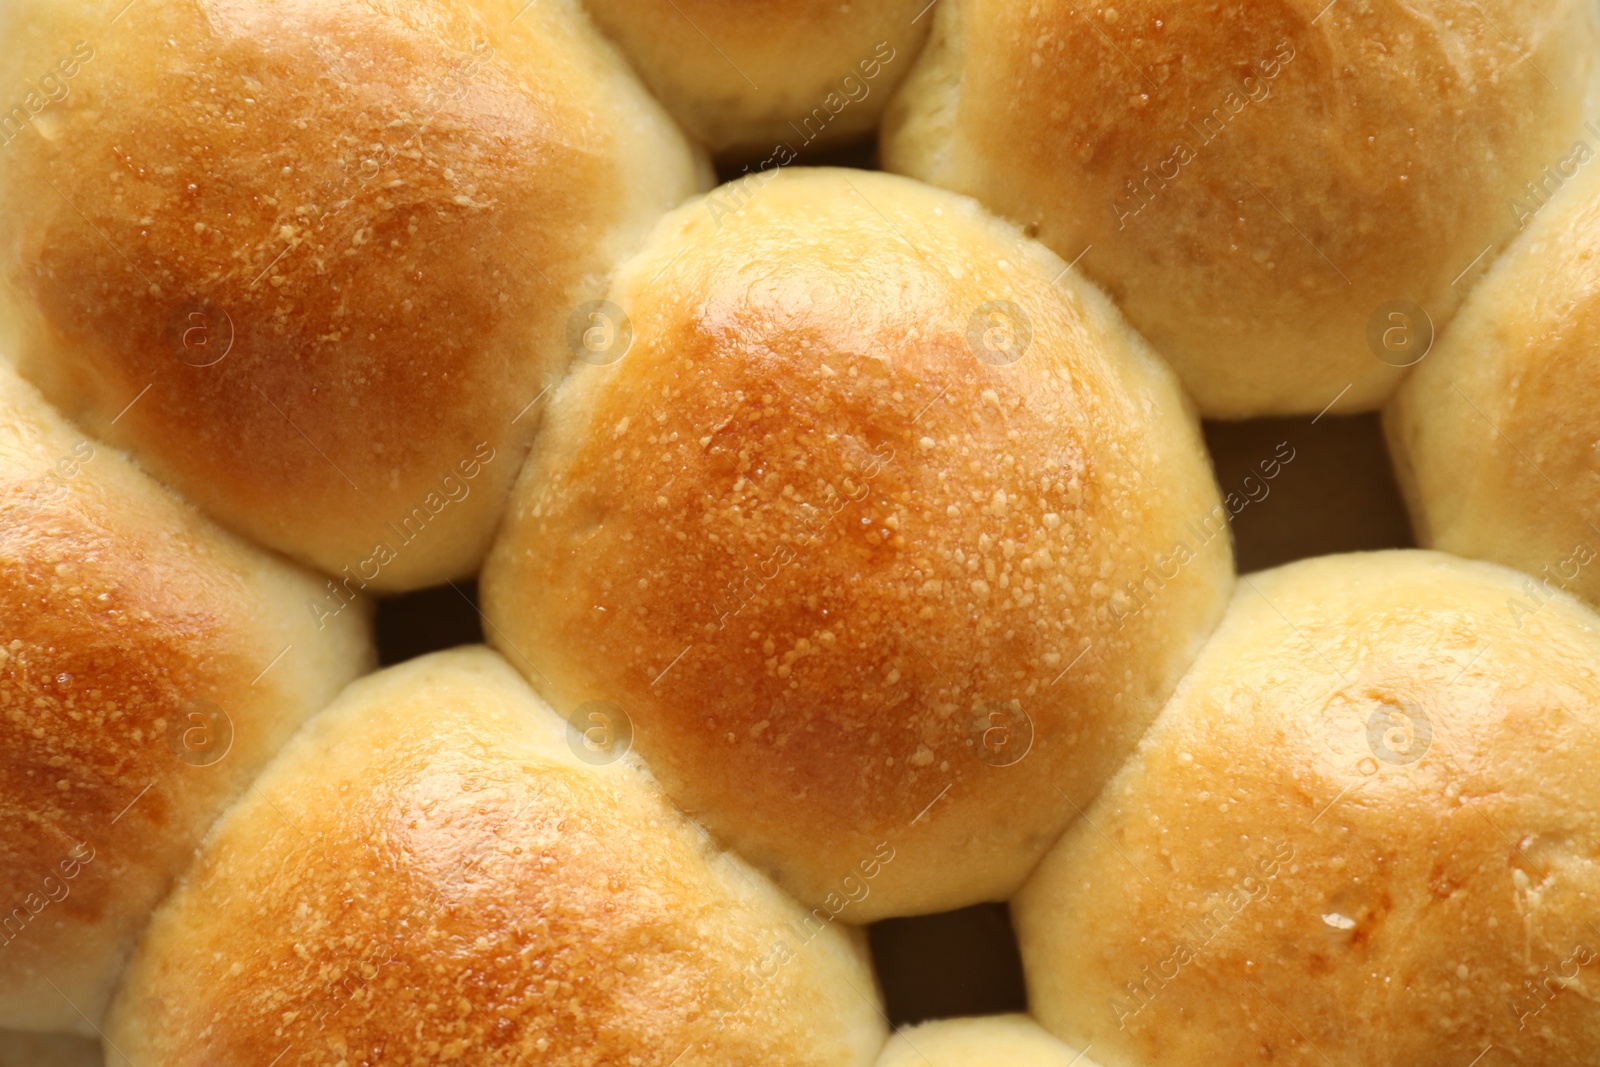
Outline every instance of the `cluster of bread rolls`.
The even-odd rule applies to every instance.
[[[0,8],[0,514],[0,1063],[213,1067],[416,1064],[861,1067],[1600,1064],[1600,615],[1600,316],[1600,14],[1588,0],[1123,0],[774,0],[6,0]],[[1199,419],[1378,411],[1422,549],[1330,556],[1237,577],[1230,524],[1257,495],[1217,486]],[[1010,900],[1028,986],[1028,1013],[891,1025],[863,924]],[[477,577],[485,641],[375,671],[374,599]],[[877,134],[883,170],[816,165]],[[1258,463],[1269,482],[1294,459],[1289,441]]]

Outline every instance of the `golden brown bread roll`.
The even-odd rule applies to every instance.
[[[6,85],[42,85],[0,121],[0,192],[29,209],[0,215],[1,325],[19,337],[18,366],[90,433],[131,450],[154,472],[234,529],[362,587],[392,591],[468,575],[480,562],[543,406],[537,400],[572,357],[603,275],[661,214],[697,188],[696,162],[681,135],[571,2],[520,6],[497,0],[424,0],[399,6],[362,0],[317,3],[205,0],[125,6],[126,0],[15,0],[0,23],[0,71]]]
[[[890,175],[800,168],[769,179],[733,216],[714,217],[709,196],[669,215],[615,280],[609,300],[631,322],[632,344],[610,365],[579,365],[558,393],[481,581],[490,638],[562,714],[604,700],[630,719],[638,747],[675,801],[805,902],[853,923],[1007,897],[1071,817],[1061,792],[1085,806],[1133,746],[1222,610],[1232,578],[1226,523],[1192,414],[1174,380],[1096,289],[970,200]]]
[[[1529,612],[1559,589],[1600,603],[1600,526],[1600,449],[1595,440],[1600,410],[1600,228],[1600,170],[1590,164],[1600,149],[1600,134],[1585,137],[1589,153],[1571,164],[1575,179],[1530,214],[1525,232],[1474,292],[1433,352],[1415,369],[1384,414],[1390,447],[1420,543],[1446,551],[1507,564],[1534,576],[1517,600]]]
[[[0,1067],[104,1067],[105,1061],[98,1042],[75,1036],[54,1034],[47,1035],[22,1032],[0,1032]]]
[[[690,133],[722,157],[783,167],[804,149],[836,145],[863,136],[875,129],[892,92],[909,70],[934,19],[927,0],[767,0],[757,6],[735,0],[585,0],[596,22],[623,49],[646,83]]]
[[[234,540],[150,480],[110,447],[77,434],[7,367],[0,363],[0,752],[0,1024],[14,1028],[92,1030],[136,937],[212,822],[302,722],[372,661],[365,609],[358,606],[319,626],[306,604],[321,595],[321,580]]]
[[[672,809],[632,758],[601,766],[579,759],[563,722],[491,651],[470,648],[425,657],[358,682],[301,732],[217,828],[185,880],[154,920],[107,1023],[108,1045],[135,1063],[170,1067],[384,1063],[538,1064],[545,1067],[609,1064],[871,1065],[885,1036],[862,939],[836,927],[812,928],[800,908]]]
[[[1397,354],[1368,342],[1400,304],[1419,305],[1442,330],[1468,286],[1517,230],[1507,202],[1529,196],[1584,136],[1584,105],[1599,54],[1594,6],[1586,0],[1386,0],[1181,4],[1152,0],[1086,5],[1064,1],[943,0],[927,48],[884,119],[885,166],[972,195],[1017,221],[1106,287],[1134,325],[1169,359],[1207,416],[1229,418],[1372,408],[1382,403],[1422,343]]]
[[[1600,894],[1600,785],[1600,616],[1561,594],[1519,621],[1506,606],[1521,594],[1522,576],[1504,568],[1419,550],[1319,558],[1242,579],[1226,617],[1131,760],[1053,851],[1013,904],[1033,1010],[1043,1024],[1067,1042],[1088,1045],[1104,1067],[1213,1067],[1218,1064],[1464,1067],[1494,1048],[1482,1062],[1552,1067],[1592,1063],[1600,1040],[1600,936],[1593,903]]]
[[[1096,1067],[1095,1063],[1058,1041],[1025,1015],[1004,1015],[935,1021],[899,1030],[886,1046],[875,1067]]]

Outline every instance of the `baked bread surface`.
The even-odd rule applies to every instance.
[[[611,702],[630,718],[637,746],[679,805],[808,904],[824,903],[853,922],[1005,898],[1130,750],[1217,619],[1233,579],[1226,523],[1192,412],[1173,379],[1099,293],[1054,256],[965,199],[890,175],[799,168],[756,187],[726,186],[668,216],[615,280],[609,300],[631,323],[631,345],[608,362],[579,364],[558,394],[481,582],[490,639],[563,714],[594,700]],[[895,855],[867,884],[861,868],[887,849]]]

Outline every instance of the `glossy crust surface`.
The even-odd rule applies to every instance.
[[[877,1067],[1096,1067],[1094,1062],[1078,1054],[1046,1032],[1027,1016],[1021,1014],[941,1020],[901,1029],[891,1039],[877,1062]]]
[[[11,369],[0,365],[0,825],[0,1026],[92,1032],[134,941],[214,820],[303,721],[372,663],[365,608],[357,604],[319,629],[306,604],[320,595],[320,581],[227,535],[142,474],[113,449],[73,432]]]
[[[846,143],[874,131],[894,89],[907,74],[934,20],[924,0],[585,0],[597,24],[622,48],[645,82],[692,135],[723,158],[786,163],[783,154]]]
[[[9,85],[39,86],[0,127],[0,190],[29,210],[0,215],[0,274],[11,305],[0,320],[19,340],[16,363],[57,405],[91,432],[134,452],[150,469],[235,530],[361,586],[393,591],[471,574],[480,562],[542,409],[533,403],[569,362],[568,317],[661,214],[696,189],[695,161],[681,135],[572,4],[541,3],[514,22],[509,3],[438,0],[398,5],[367,1],[178,0],[117,11],[123,0],[18,0],[5,10],[0,65]]]
[[[596,1066],[601,1064],[861,1066],[872,1063],[885,1037],[863,941],[832,926],[807,932],[801,909],[673,810],[637,764],[625,759],[601,767],[576,759],[560,721],[495,654],[470,647],[426,657],[357,682],[298,736],[219,826],[184,882],[155,920],[112,1014],[107,1037],[135,1063],[182,1067],[216,1064],[434,1064]]]
[[[1367,330],[1393,301],[1419,305],[1443,331],[1463,295],[1517,230],[1509,205],[1569,154],[1576,139],[1600,140],[1582,126],[1599,50],[1593,5],[1581,0],[1369,0],[1328,4],[1327,0],[1077,3],[1072,0],[941,0],[933,38],[887,114],[883,144],[885,167],[972,195],[1026,227],[1105,287],[1134,324],[1173,365],[1207,416],[1229,418],[1375,408],[1394,389],[1407,355],[1378,359]]]
[[[1595,923],[1600,847],[1600,617],[1566,595],[1519,619],[1509,608],[1521,592],[1521,576],[1502,567],[1416,550],[1315,559],[1243,578],[1225,620],[1137,751],[1084,820],[1070,830],[1013,904],[1033,1011],[1065,1041],[1089,1045],[1104,1067],[1212,1067],[1216,1064],[1457,1067],[1474,1061],[1544,1067],[1591,1062],[1600,1040],[1600,933]]]
[[[1431,548],[1511,565],[1534,577],[1523,597],[1529,610],[1560,589],[1600,604],[1600,448],[1595,417],[1600,407],[1600,207],[1600,169],[1591,165],[1600,147],[1596,137],[1589,153],[1576,155],[1565,168],[1575,178],[1528,218],[1526,231],[1471,296],[1448,333],[1406,381],[1385,412],[1386,434],[1419,540]]]
[[[1193,416],[1173,379],[1096,291],[1047,251],[963,198],[889,175],[801,168],[754,187],[728,186],[667,216],[640,254],[622,268],[610,300],[631,320],[632,346],[607,365],[581,365],[562,387],[481,581],[490,637],[563,714],[591,700],[610,701],[631,718],[638,747],[677,802],[799,897],[856,921],[1005,898],[1128,753],[1220,614],[1233,578],[1224,518]],[[896,857],[869,877],[863,869],[885,848]]]

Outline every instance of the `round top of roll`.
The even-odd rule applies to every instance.
[[[645,82],[692,135],[724,159],[785,166],[803,151],[846,143],[874,131],[894,89],[908,73],[934,20],[927,0],[765,0],[586,0],[586,6],[603,32],[616,41]]]
[[[0,363],[0,753],[0,818],[7,828],[0,856],[0,1026],[73,1029],[102,1012],[121,967],[148,915],[185,868],[201,836],[299,726],[353,677],[371,667],[366,610],[356,607],[319,627],[304,606],[322,584],[294,566],[235,540],[140,472],[116,451],[73,430],[7,367]]]
[[[514,22],[494,4],[433,0],[408,5],[199,0],[123,8],[122,0],[67,4],[24,0],[7,6],[0,66],[11,84],[43,85],[37,114],[25,107],[0,121],[0,191],[30,209],[0,219],[0,272],[10,305],[0,321],[18,340],[17,363],[65,413],[117,445],[239,532],[361,585],[400,589],[472,574],[481,558],[541,409],[535,402],[571,360],[566,323],[603,274],[657,217],[695,189],[695,161],[675,127],[577,13],[544,3]]]
[[[578,367],[557,395],[481,582],[491,638],[561,712],[605,700],[630,715],[639,748],[677,802],[806,901],[860,922],[881,915],[952,907],[1009,894],[1071,815],[1061,795],[1086,806],[1153,716],[1220,612],[1231,580],[1228,534],[1193,416],[1171,377],[1098,293],[1051,254],[966,199],[891,175],[791,169],[766,182],[728,185],[668,216],[613,284],[606,336],[630,339]],[[860,867],[887,849],[896,856],[865,886]]]
[[[496,655],[478,647],[429,656],[356,682],[293,741],[219,826],[185,881],[153,921],[105,1028],[109,1040],[134,1062],[189,1067],[219,1062],[313,1064],[375,1048],[390,1062],[611,1064],[625,1062],[756,1063],[864,1067],[885,1039],[863,946],[837,928],[807,929],[803,912],[759,875],[714,848],[627,759],[602,767],[579,759],[562,723]]]
[[[1223,622],[1138,750],[1081,824],[1070,830],[1013,904],[1033,1009],[1046,1027],[1110,1065],[1178,1067],[1237,1063],[1382,1065],[1469,1063],[1492,1044],[1501,1058],[1536,1067],[1583,1062],[1600,1039],[1600,1009],[1587,994],[1600,958],[1593,903],[1600,891],[1600,784],[1600,616],[1560,593],[1523,612],[1524,577],[1505,568],[1429,552],[1399,551],[1318,559],[1243,578]]]
[[[1064,1],[963,0],[940,5],[933,37],[885,119],[885,167],[970,194],[1025,226],[1107,288],[1134,325],[1169,359],[1207,416],[1227,418],[1371,409],[1380,403],[1516,231],[1514,203],[1550,193],[1563,179],[1549,177],[1580,137],[1596,140],[1582,125],[1600,51],[1594,6],[1584,0],[1371,0],[1361,3],[1309,0],[1179,5],[1153,0],[1086,6]],[[1409,310],[1414,338],[1385,345],[1388,313]]]
[[[1600,448],[1596,441],[1596,415],[1600,408],[1600,268],[1600,169],[1590,165],[1600,151],[1600,136],[1588,135],[1562,167],[1572,180],[1536,212],[1530,207],[1525,232],[1471,295],[1451,329],[1399,390],[1384,417],[1390,445],[1420,540],[1432,548],[1511,565],[1535,577],[1543,596],[1562,589],[1600,604],[1600,523]]]

